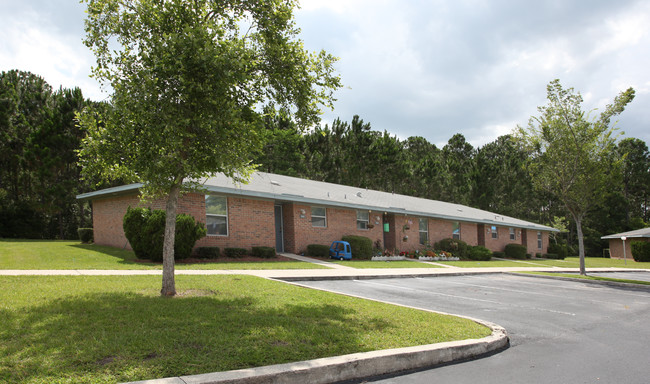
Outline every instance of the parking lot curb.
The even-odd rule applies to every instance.
[[[305,384],[334,383],[421,369],[429,368],[448,363],[469,360],[494,353],[509,347],[509,341],[506,330],[498,325],[480,320],[471,319],[492,329],[491,335],[480,339],[473,339],[425,345],[358,353],[298,362],[246,369],[132,382],[126,384],[224,384],[228,383],[257,384],[277,383],[286,384]]]
[[[614,287],[640,291],[650,292],[650,285],[639,284],[619,282],[614,281],[594,280],[561,276],[540,275],[536,274],[528,273],[508,272],[504,272],[504,274],[541,278],[579,282],[592,285],[596,285]],[[551,273],[567,273],[558,271],[559,272],[548,272]],[[641,270],[637,272],[645,272],[645,270]],[[600,271],[600,273],[606,273],[601,271]]]

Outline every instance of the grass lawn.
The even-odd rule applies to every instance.
[[[364,269],[379,268],[445,268],[440,266],[430,264],[417,262],[408,260],[390,261],[381,261],[359,260],[339,261],[331,260],[332,263],[338,264],[354,268]]]
[[[564,260],[546,260],[530,259],[517,261],[511,260],[504,261],[500,260],[485,261],[479,262],[475,261],[439,262],[439,263],[463,268],[498,267],[550,267],[579,268],[579,257],[569,257]],[[623,260],[603,258],[591,258],[589,257],[585,259],[586,268],[606,268],[610,267],[615,268],[650,269],[650,262],[637,262],[628,259],[626,265]]]
[[[540,272],[520,272],[527,274],[541,275],[555,277],[562,277],[582,279],[588,280],[605,281],[617,282],[633,284],[650,285],[650,282],[646,281],[638,280],[620,279],[616,278],[610,278],[598,276],[585,276],[577,274],[550,273]]]
[[[162,264],[136,262],[135,254],[129,250],[90,244],[82,244],[76,241],[28,240],[0,239],[0,269],[42,269],[136,269],[162,269]],[[219,262],[188,264],[176,263],[176,269],[217,269],[221,270],[256,269],[314,269],[327,268],[316,264],[297,261],[279,262],[251,262],[233,263]]]
[[[178,296],[172,299],[160,297],[160,276],[4,276],[0,281],[0,383],[109,383],[238,369],[366,351],[481,337],[491,334],[488,329],[468,320],[343,296],[249,276],[176,276]]]

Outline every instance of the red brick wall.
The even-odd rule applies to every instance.
[[[529,253],[534,256],[538,253],[543,254],[547,253],[548,244],[549,238],[549,232],[542,232],[542,249],[538,248],[538,241],[537,232],[539,231],[533,230],[527,230],[522,229],[522,233],[526,231],[525,240],[527,249],[527,253]]]
[[[299,204],[286,204],[284,213],[285,221],[285,247],[288,252],[301,253],[306,251],[307,245],[314,244],[330,245],[332,241],[339,240],[344,236],[349,235],[363,236],[372,240],[373,244],[378,240],[383,244],[383,235],[382,228],[381,213],[373,211],[369,213],[369,224],[374,225],[373,229],[361,230],[357,229],[356,218],[356,210],[328,207],[326,209],[327,226],[325,228],[319,227],[313,227],[311,221],[311,206]],[[292,221],[294,233],[292,233],[288,225]],[[379,216],[379,220],[375,219]]]
[[[498,239],[492,238],[492,225],[485,224],[484,226],[485,234],[485,247],[493,251],[504,251],[506,245],[511,243],[522,244],[522,238],[524,229],[514,228],[515,232],[515,239],[511,240],[510,237],[510,227],[506,226],[497,226]],[[534,245],[537,246],[537,236],[535,230],[534,235]],[[531,251],[530,244],[529,242],[528,250],[529,254]],[[531,233],[528,233],[527,237],[530,241]],[[490,233],[487,233],[489,229]]]
[[[625,255],[623,252],[623,241],[620,239],[609,239],[610,254],[611,258],[633,260],[633,256],[631,246],[632,241],[641,241],[650,242],[650,238],[630,238],[628,237],[625,242]]]
[[[129,206],[134,207],[139,206],[140,202],[138,195],[133,195],[97,199],[92,201],[93,224],[94,232],[94,241],[96,244],[131,249],[124,235],[122,219],[126,211]]]
[[[232,247],[250,249],[254,246],[262,246],[275,247],[274,201],[245,199],[234,197],[228,197],[228,236],[223,236],[209,235],[201,239],[197,242],[197,246],[217,246],[221,248]],[[203,200],[202,217],[196,219],[205,223],[206,219],[205,214],[205,201],[202,195]]]
[[[311,223],[311,206],[287,202],[283,207],[284,238],[285,252],[304,253],[308,244],[319,244],[328,245],[346,235],[356,235],[370,238],[374,245],[377,240],[387,249],[401,251],[411,251],[424,248],[419,243],[419,222],[417,217],[390,215],[383,216],[381,212],[369,212],[370,225],[375,226],[367,230],[359,230],[356,226],[356,210],[327,207],[327,228],[313,227]],[[266,246],[275,247],[274,201],[228,197],[228,236],[209,235],[197,242],[197,246],[237,247],[249,249],[253,246]],[[146,205],[140,202],[138,194],[98,199],[93,201],[93,220],[95,243],[109,246],[130,248],[124,234],[122,227],[122,218],[129,206],[149,206],[156,209],[164,209],[166,201],[156,200]],[[499,239],[494,239],[486,232],[491,226],[461,222],[461,239],[470,245],[478,245],[482,234],[485,238],[485,246],[494,251],[502,251],[507,243],[522,243],[527,246],[529,253],[547,253],[548,233],[543,231],[543,249],[537,249],[537,231],[527,230],[516,229],[516,240],[510,240],[508,227],[499,227]],[[178,212],[192,214],[198,222],[206,223],[204,194],[189,193],[179,199]],[[448,220],[428,219],[429,244],[452,236],[453,222]],[[390,225],[390,232],[385,234],[386,245],[384,243],[383,223],[385,219]],[[407,241],[403,241],[404,236],[408,236]]]
[[[256,200],[228,197],[228,236],[207,236],[197,242],[196,246],[240,247],[249,249],[253,246],[275,246],[274,203],[270,201]],[[139,201],[138,194],[93,200],[93,222],[95,243],[109,246],[130,248],[122,228],[122,221],[128,207],[142,206],[157,209],[165,209],[165,201],[159,199],[146,204]],[[206,220],[205,209],[205,198],[203,194],[189,193],[179,198],[177,212],[191,214],[196,220],[205,224]]]

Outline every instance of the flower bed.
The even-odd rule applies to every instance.
[[[371,260],[374,261],[401,261],[406,259],[406,257],[404,256],[373,256]]]
[[[419,260],[424,261],[457,261],[461,260],[457,257],[441,255],[442,256],[421,256],[420,255]]]

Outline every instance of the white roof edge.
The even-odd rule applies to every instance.
[[[80,194],[75,197],[79,200],[84,200],[91,199],[94,197],[104,197],[122,194],[126,192],[137,190],[145,184],[139,183],[134,183],[132,184],[124,185],[116,187],[107,188],[96,191]]]
[[[601,239],[619,239],[624,236],[628,238],[650,238],[650,228],[641,228],[643,229],[639,229],[620,233],[608,235],[606,236],[602,236]]]

